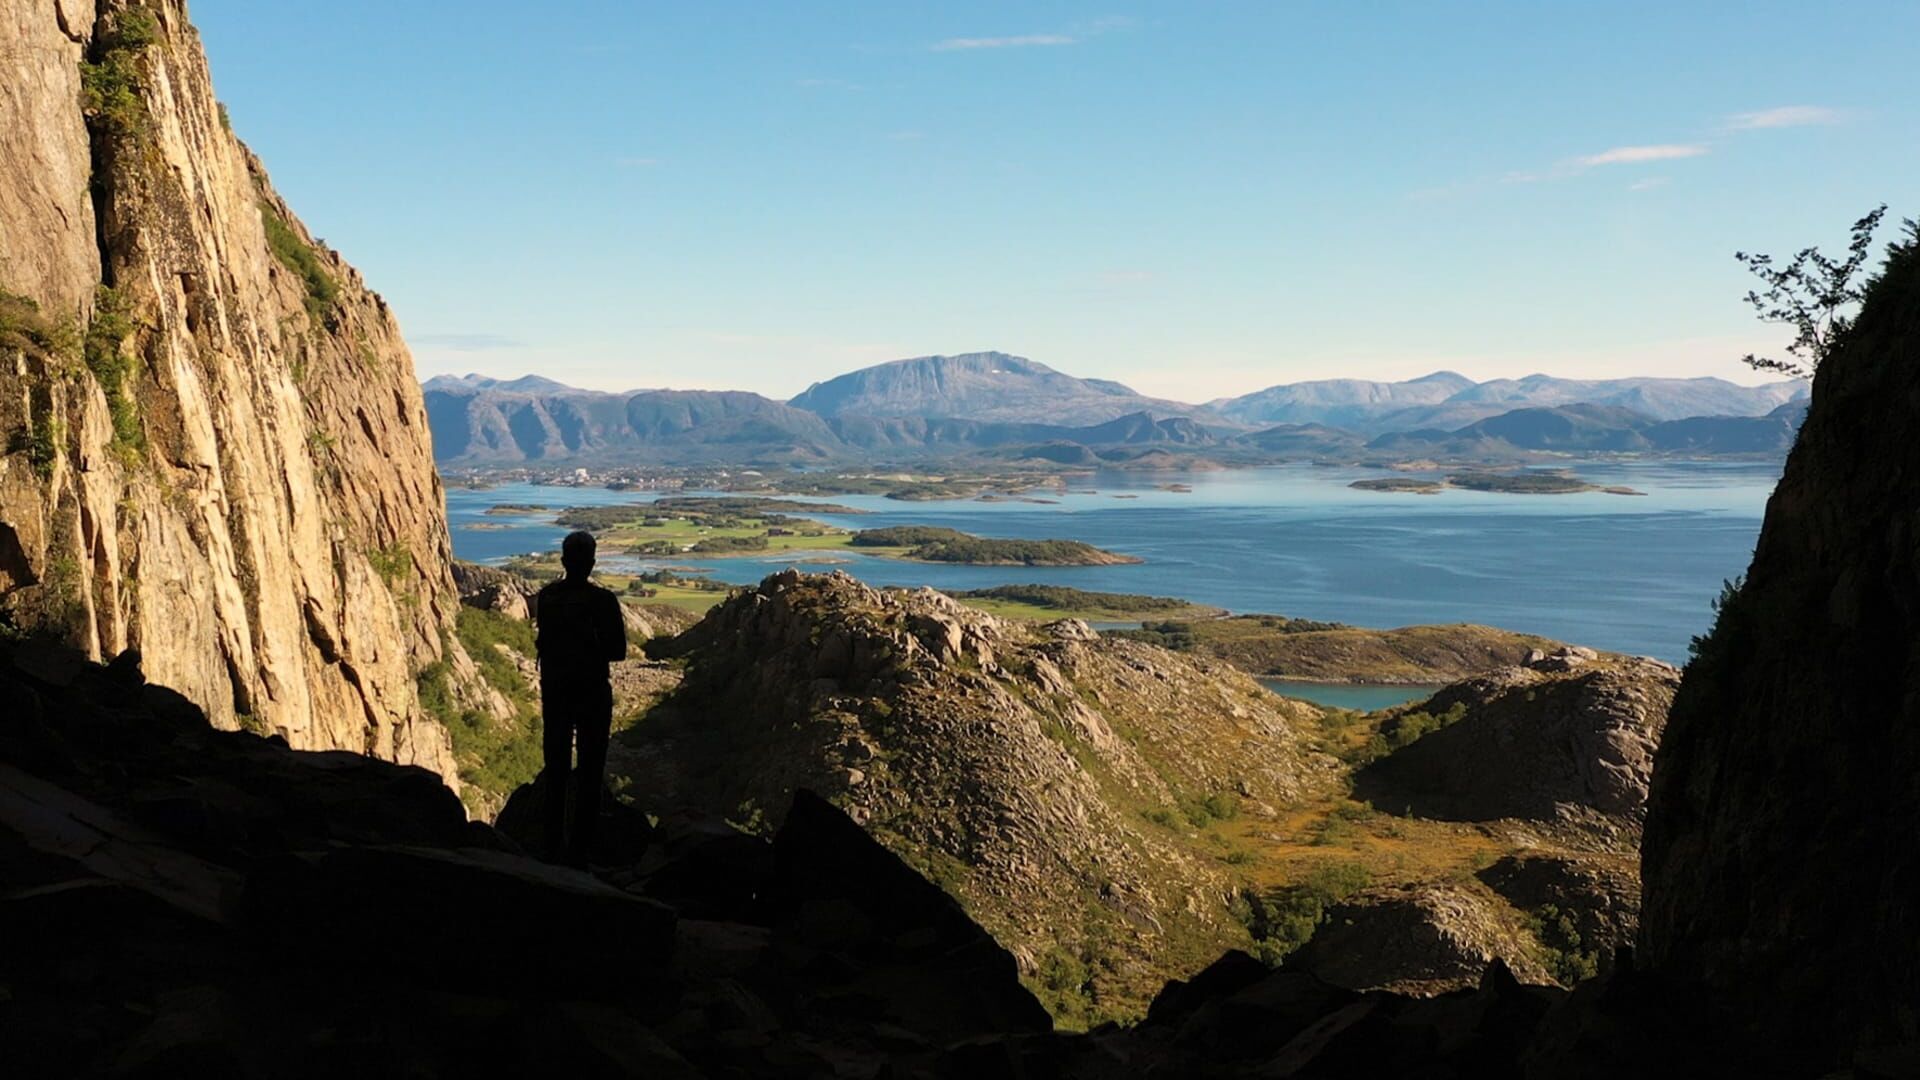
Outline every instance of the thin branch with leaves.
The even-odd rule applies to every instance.
[[[1788,359],[1747,355],[1741,361],[1757,370],[1776,372],[1791,377],[1810,378],[1851,324],[1853,313],[1864,297],[1865,283],[1857,280],[1869,256],[1872,239],[1887,208],[1884,203],[1854,223],[1845,259],[1830,258],[1812,246],[1801,250],[1782,266],[1776,266],[1771,255],[1737,252],[1735,257],[1763,282],[1765,289],[1749,291],[1745,298],[1763,322],[1794,326],[1797,335],[1786,348]]]

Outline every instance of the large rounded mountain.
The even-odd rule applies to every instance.
[[[916,417],[962,417],[973,420],[1095,425],[1143,411],[1156,417],[1187,416],[1216,419],[1208,410],[1182,403],[1146,397],[1115,381],[1073,377],[1026,358],[991,351],[950,356],[930,356],[901,360],[861,369],[813,385],[788,404],[823,416]]]

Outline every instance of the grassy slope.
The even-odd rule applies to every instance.
[[[1553,650],[1560,643],[1537,636],[1470,624],[1407,627],[1389,630],[1354,628],[1321,629],[1287,632],[1287,620],[1266,616],[1250,615],[1185,623],[1177,633],[1156,635],[1151,629],[1140,637],[1162,646],[1213,656],[1252,674],[1276,678],[1387,683],[1444,683],[1518,662],[1529,649]]]

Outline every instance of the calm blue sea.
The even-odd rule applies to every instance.
[[[1145,559],[1139,565],[1034,569],[917,564],[842,553],[699,560],[719,580],[745,584],[786,566],[842,569],[873,584],[968,589],[1015,582],[1047,582],[1097,590],[1170,595],[1239,612],[1260,612],[1378,627],[1456,621],[1484,623],[1603,648],[1682,661],[1690,637],[1706,628],[1721,581],[1745,571],[1779,467],[1775,465],[1661,462],[1578,466],[1578,474],[1594,483],[1631,486],[1647,495],[1520,495],[1452,491],[1426,496],[1355,491],[1349,482],[1381,472],[1299,465],[1200,473],[1102,473],[1074,479],[1055,504],[967,501],[915,503],[859,495],[826,500],[869,512],[825,519],[850,527],[902,524],[945,525],[993,537],[1076,539]],[[503,518],[483,513],[494,504],[595,505],[650,501],[648,493],[508,484],[483,491],[451,490],[448,499],[456,555],[483,562],[555,547],[563,533],[545,516]],[[1162,491],[1161,484],[1189,484],[1191,492]]]

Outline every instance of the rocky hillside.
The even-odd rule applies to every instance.
[[[1641,939],[1646,960],[1671,978],[1704,984],[1727,1003],[1745,1039],[1812,1074],[1873,1045],[1911,1047],[1920,1041],[1920,904],[1920,660],[1920,534],[1916,534],[1920,445],[1912,436],[1920,419],[1920,232],[1912,226],[1867,294],[1857,322],[1819,367],[1810,412],[1768,510],[1751,567],[1690,665],[1657,757],[1643,860],[1647,904]]]
[[[352,749],[453,774],[447,734],[421,711],[415,671],[441,658],[456,606],[443,504],[411,361],[391,312],[353,269],[311,235],[274,191],[261,165],[227,129],[197,36],[178,0],[0,0],[7,63],[0,70],[0,512],[0,607],[13,628],[59,633],[96,658],[138,648],[150,673],[200,704],[215,725],[280,733],[295,747]]]
[[[839,573],[807,578],[789,570],[735,596],[660,651],[686,660],[685,683],[623,739],[632,755],[632,790],[645,798],[720,814],[754,827],[775,827],[794,790],[815,789],[955,896],[1019,958],[1026,977],[1064,1017],[1137,1014],[1166,975],[1189,973],[1245,930],[1229,910],[1238,890],[1221,852],[1195,840],[1189,822],[1275,816],[1278,807],[1325,793],[1334,784],[1334,761],[1306,749],[1300,729],[1319,715],[1311,706],[1275,697],[1225,665],[1095,635],[1082,623],[1028,624],[994,619],[934,592],[879,592]]]
[[[1554,828],[1558,834],[1585,833],[1581,846],[1592,843],[1607,851],[1633,852],[1639,840],[1653,759],[1680,677],[1678,670],[1656,660],[1598,657],[1589,650],[1571,649],[1449,686],[1415,708],[1425,717],[1454,717],[1399,750],[1363,768],[1355,777],[1355,796],[1422,817],[1470,821],[1523,820]],[[1389,719],[1382,728],[1392,737],[1400,720]],[[1497,747],[1498,768],[1488,760]]]

